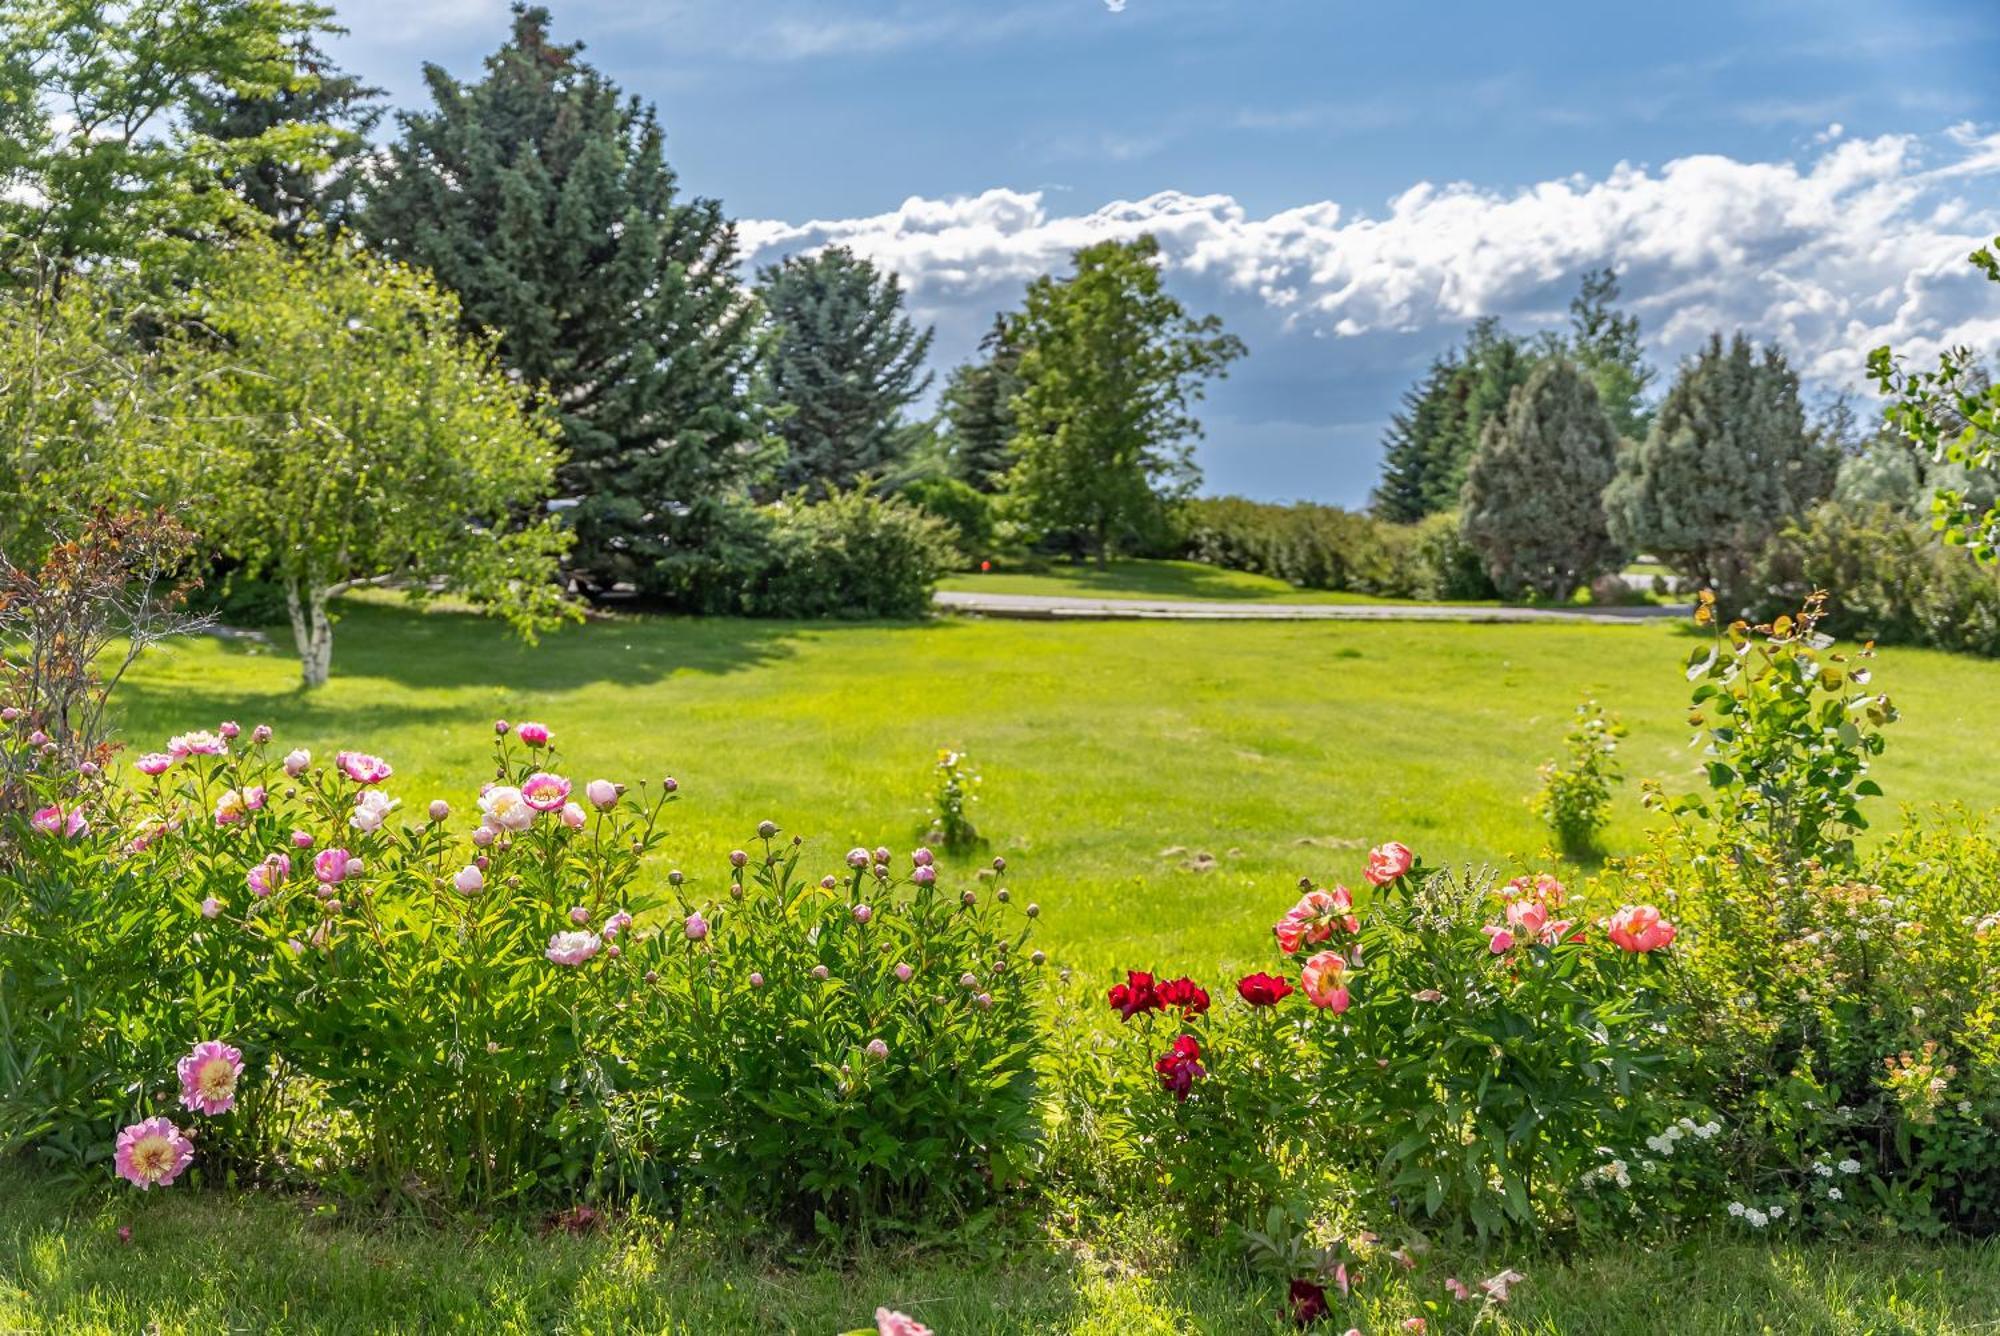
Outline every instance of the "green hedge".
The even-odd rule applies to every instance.
[[[1283,505],[1226,497],[1189,501],[1179,510],[1180,554],[1199,562],[1276,577],[1299,587],[1395,597],[1456,600],[1490,598],[1496,593],[1476,552],[1462,539],[1456,514],[1437,514],[1413,525],[1394,524],[1332,506],[1305,502]]]

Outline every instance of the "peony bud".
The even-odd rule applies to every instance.
[[[828,979],[830,975],[828,967],[822,964],[815,966],[811,972],[812,976],[817,980],[824,981]]]
[[[291,751],[284,758],[282,763],[284,771],[289,777],[298,778],[311,765],[311,754],[307,749],[299,748]]]
[[[606,779],[594,779],[586,785],[585,792],[587,800],[594,806],[601,810],[608,809],[617,803],[619,795],[619,786]]]
[[[930,886],[936,881],[936,872],[934,868],[926,865],[916,867],[912,874],[912,881],[919,886]]]
[[[934,859],[932,853],[928,848],[920,847],[911,854],[912,864],[920,867],[933,865]]]
[[[738,849],[730,852],[728,860],[732,867],[740,869],[747,865],[748,857],[745,851]]]
[[[853,907],[852,914],[857,924],[866,925],[872,918],[872,908],[866,904],[859,904]]]
[[[587,923],[590,917],[588,909],[583,906],[575,906],[569,912],[568,917],[573,924],[581,926]]]
[[[428,814],[432,822],[443,822],[450,814],[450,806],[445,800],[435,799],[429,804]]]
[[[913,975],[913,968],[908,963],[898,963],[894,968],[894,974],[899,982],[908,982]]]
[[[496,832],[490,827],[483,825],[475,829],[471,837],[473,844],[477,847],[484,849],[492,846],[496,838]]]
[[[760,838],[768,840],[774,837],[779,831],[777,825],[768,819],[760,822],[757,828],[757,833]]]
[[[869,866],[870,858],[868,851],[859,847],[849,850],[846,860],[849,867],[858,870]]]
[[[214,897],[208,897],[201,903],[200,912],[204,918],[212,920],[218,917],[222,911],[222,903]]]
[[[253,728],[251,736],[253,744],[262,745],[268,743],[274,734],[270,725],[260,723]]]
[[[876,1037],[867,1044],[866,1051],[870,1057],[878,1061],[885,1060],[888,1055],[888,1048],[884,1040]]]
[[[453,880],[453,885],[459,892],[471,896],[484,888],[484,873],[478,865],[469,865],[458,871]]]
[[[701,941],[708,935],[709,925],[699,912],[688,914],[684,924],[685,935],[689,941]]]

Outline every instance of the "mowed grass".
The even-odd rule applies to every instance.
[[[1387,603],[1395,601],[1357,593],[1297,588],[1277,578],[1186,561],[1150,560],[1122,560],[1101,568],[1093,563],[1054,563],[1041,568],[951,574],[938,583],[941,590],[1132,600],[1179,600],[1329,604]]]
[[[1590,694],[1627,721],[1626,785],[1607,839],[1613,853],[1638,847],[1644,823],[1636,781],[1656,777],[1676,791],[1697,784],[1682,667],[1697,638],[1678,625],[1176,624],[945,620],[919,625],[824,625],[633,617],[570,628],[531,648],[477,617],[350,601],[337,638],[334,682],[316,694],[300,692],[290,649],[207,639],[176,645],[141,664],[118,697],[124,734],[140,747],[225,718],[276,725],[279,745],[377,750],[398,767],[389,788],[413,810],[442,795],[472,824],[473,797],[490,772],[491,720],[536,718],[554,727],[572,777],[678,778],[667,856],[701,885],[720,890],[724,856],[767,817],[810,841],[809,868],[831,870],[852,844],[908,849],[921,826],[938,747],[969,749],[985,777],[973,815],[992,847],[1007,858],[1016,893],[1043,905],[1042,939],[1057,961],[1094,977],[1133,965],[1198,973],[1267,961],[1269,924],[1290,901],[1299,875],[1354,880],[1366,845],[1401,838],[1434,862],[1540,867],[1547,836],[1526,807],[1539,763],[1557,750],[1577,699]],[[1883,652],[1877,678],[1904,710],[1877,775],[1893,801],[2000,805],[2000,716],[1986,706],[2000,688],[2000,664],[1898,648]]]
[[[289,648],[205,639],[177,645],[143,663],[120,693],[120,723],[135,745],[226,718],[274,723],[282,745],[376,749],[399,768],[389,787],[412,808],[444,795],[465,815],[488,768],[492,718],[539,718],[557,730],[571,776],[678,777],[671,860],[717,890],[723,855],[766,816],[805,834],[828,869],[852,843],[908,846],[920,823],[936,747],[970,748],[987,777],[975,814],[1022,896],[1043,904],[1042,944],[1093,987],[1129,964],[1223,979],[1228,969],[1269,962],[1268,927],[1302,873],[1353,880],[1365,845],[1396,836],[1436,861],[1542,866],[1544,838],[1524,804],[1578,697],[1592,694],[1632,726],[1611,849],[1635,849],[1646,821],[1635,800],[1639,776],[1693,785],[1681,667],[1697,639],[1677,626],[971,622],[857,626],[622,618],[571,628],[530,649],[482,619],[351,600],[341,625],[331,686],[302,694]],[[1013,1221],[992,1242],[846,1261],[739,1248],[637,1222],[582,1239],[537,1236],[532,1225],[389,1226],[281,1195],[124,1191],[75,1197],[24,1167],[0,1164],[0,1332],[255,1331],[841,1332],[864,1324],[878,1302],[911,1310],[946,1336],[978,1332],[1228,1333],[1282,1330],[1275,1291],[1237,1267],[1163,1257],[1112,1222],[1067,1216]],[[1531,1275],[1497,1331],[1529,1333],[1979,1332],[2000,1316],[2000,1252],[1988,1246],[1756,1245],[1718,1234],[1674,1248],[1607,1249],[1570,1262],[1514,1256],[1464,1260],[1464,1269],[1513,1264]],[[1889,649],[1877,673],[1905,714],[1876,773],[1894,800],[1995,805],[1998,663]],[[1468,1331],[1469,1311],[1399,1289],[1340,1317],[1372,1334],[1425,1314],[1434,1333]]]
[[[822,1336],[868,1326],[877,1303],[904,1308],[945,1336],[1030,1332],[1128,1336],[1286,1332],[1275,1287],[1233,1267],[1034,1240],[981,1249],[872,1254],[838,1267],[808,1258],[746,1253],[645,1223],[624,1222],[588,1237],[341,1221],[302,1199],[176,1190],[78,1200],[15,1168],[0,1164],[0,1331],[78,1336],[244,1332],[810,1333]],[[1608,1252],[1581,1262],[1510,1258],[1528,1277],[1502,1316],[1477,1325],[1480,1332],[1582,1336],[1731,1336],[1984,1332],[2000,1309],[2000,1251],[1990,1246],[1759,1246],[1710,1235],[1674,1248]],[[1324,1329],[1395,1333],[1407,1316],[1427,1316],[1433,1336],[1472,1331],[1472,1310],[1450,1304],[1434,1276],[1419,1294],[1397,1278]]]

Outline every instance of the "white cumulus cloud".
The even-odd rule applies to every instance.
[[[997,188],[955,199],[910,198],[893,211],[860,218],[742,224],[746,247],[757,261],[838,242],[902,274],[918,315],[939,325],[941,357],[963,356],[995,310],[1014,304],[1028,279],[1065,268],[1069,252],[1095,241],[1154,233],[1160,240],[1171,284],[1193,308],[1216,311],[1251,344],[1251,357],[1215,400],[1205,455],[1213,484],[1232,484],[1229,434],[1299,458],[1318,427],[1331,444],[1296,491],[1353,501],[1366,494],[1374,433],[1409,374],[1472,319],[1490,313],[1523,330],[1560,325],[1579,274],[1602,264],[1616,267],[1657,360],[1668,365],[1716,328],[1782,341],[1803,373],[1825,388],[1860,389],[1865,351],[1884,342],[1923,356],[1944,345],[2000,346],[2000,298],[1964,261],[1965,254],[2000,231],[2000,134],[1961,125],[1940,136],[1827,137],[1802,161],[1744,161],[1720,155],[1683,156],[1656,167],[1621,165],[1601,177],[1572,176],[1505,190],[1420,181],[1374,210],[1322,199],[1255,217],[1231,196],[1164,192],[1083,212],[1058,212],[1041,192]]]

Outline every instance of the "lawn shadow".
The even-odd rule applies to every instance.
[[[499,687],[511,690],[565,690],[592,684],[645,685],[682,673],[718,675],[762,667],[790,656],[800,635],[894,627],[901,629],[936,628],[942,622],[788,621],[625,612],[595,616],[581,624],[566,625],[529,642],[496,619],[452,607],[415,608],[402,603],[349,599],[338,603],[333,668],[335,678],[378,678],[417,688]],[[265,643],[232,638],[220,642],[226,655],[269,654],[297,663],[288,630],[275,627]]]

